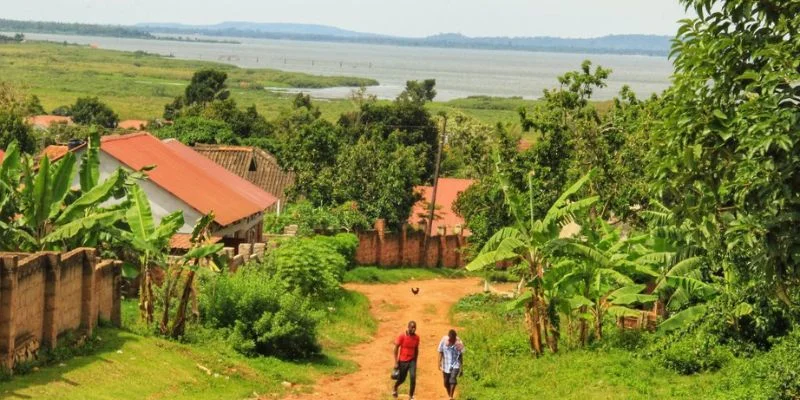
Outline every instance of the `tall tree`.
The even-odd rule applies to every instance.
[[[674,83],[665,96],[661,114],[663,123],[657,134],[651,160],[655,188],[674,212],[678,223],[686,227],[687,240],[706,249],[710,259],[729,284],[742,286],[750,282],[760,282],[767,295],[787,305],[797,306],[800,296],[797,292],[800,282],[800,199],[797,195],[800,182],[800,72],[796,64],[800,54],[800,3],[746,0],[681,0],[682,4],[695,11],[698,17],[683,21],[673,46],[675,70]]]
[[[77,99],[75,104],[70,109],[70,114],[73,120],[77,123],[87,125],[98,125],[107,128],[115,128],[119,120],[118,116],[111,108],[96,97],[85,97]]]
[[[198,104],[205,104],[215,100],[224,100],[228,98],[230,94],[225,83],[227,79],[227,73],[213,69],[203,69],[194,73],[190,83],[185,90],[185,97],[187,105]]]

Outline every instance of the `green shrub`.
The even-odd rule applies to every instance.
[[[793,332],[774,345],[771,350],[747,359],[741,359],[734,369],[735,373],[725,377],[722,382],[722,386],[731,399],[763,399],[792,400],[800,398],[800,330],[796,329]]]
[[[719,343],[715,336],[690,332],[678,338],[673,343],[674,337],[664,337],[670,343],[657,353],[656,359],[665,367],[684,375],[688,375],[700,372],[717,370],[726,364],[733,356],[729,349]]]
[[[347,269],[352,269],[355,265],[355,256],[359,243],[359,239],[355,234],[349,233],[341,233],[334,236],[318,236],[314,238],[316,240],[329,245],[345,258],[347,262]]]
[[[287,290],[298,290],[302,295],[326,300],[333,299],[339,291],[341,281],[346,270],[348,263],[344,256],[335,250],[333,246],[323,240],[316,238],[304,238],[285,242],[271,253],[264,264],[266,270],[282,282]]]
[[[245,268],[234,274],[223,274],[213,277],[203,282],[200,297],[200,305],[205,324],[210,327],[219,329],[234,349],[246,355],[262,355],[293,359],[310,357],[319,353],[321,348],[317,340],[316,330],[320,315],[311,305],[311,300],[294,291],[289,291],[280,277],[272,277],[263,271],[253,268]]]
[[[598,342],[602,347],[607,349],[614,348],[632,351],[637,351],[646,348],[654,334],[641,329],[618,329],[613,323],[610,327],[609,324],[604,324],[608,327],[604,328],[605,333],[602,341]]]
[[[283,233],[284,228],[289,225],[296,225],[298,235],[307,236],[317,233],[332,233],[370,228],[370,223],[364,214],[360,212],[353,202],[348,202],[336,207],[314,207],[309,201],[301,201],[290,205],[280,214],[266,214],[264,218],[264,229],[266,233],[278,234]]]

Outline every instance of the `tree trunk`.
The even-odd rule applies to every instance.
[[[172,295],[175,285],[179,282],[182,275],[182,270],[179,269],[175,278],[169,279],[169,275],[167,273],[168,281],[165,293],[164,305],[164,309],[160,326],[160,331],[162,335],[167,335],[169,332],[169,312]]]
[[[540,314],[541,312],[542,327],[545,331],[545,337],[548,347],[552,353],[557,353],[558,349],[558,343],[560,336],[558,330],[552,322],[543,301],[541,301],[540,304],[541,309]]]
[[[146,281],[147,301],[146,305],[147,309],[147,325],[149,326],[153,323],[154,319],[154,308],[152,284],[152,272],[149,268],[146,275]]]
[[[542,354],[541,337],[541,333],[539,325],[539,313],[534,294],[534,297],[528,302],[525,315],[527,324],[529,331],[529,340],[531,349],[537,357]]]
[[[145,268],[144,274],[139,275],[139,301],[140,319],[146,321],[147,315],[146,311],[147,307],[146,305],[147,301],[146,296],[147,291],[146,290],[146,281],[145,277],[147,273]]]
[[[588,326],[587,322],[585,318],[581,317],[580,319],[579,338],[580,343],[583,348],[587,345],[588,337]],[[580,314],[583,315],[587,312],[587,306],[581,306],[579,310]]]
[[[599,308],[596,313],[595,324],[595,332],[596,340],[598,341],[602,340],[603,333],[602,332],[603,316],[602,312]]]
[[[195,273],[194,271],[190,270],[188,274],[175,319],[172,330],[172,337],[176,338],[180,336],[184,333],[186,311],[192,290],[193,280]]]

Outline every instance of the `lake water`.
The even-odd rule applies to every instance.
[[[26,37],[33,39],[96,45],[101,48],[128,51],[139,50],[186,59],[224,62],[247,68],[268,68],[322,75],[342,75],[374,78],[380,82],[380,86],[368,88],[369,92],[381,98],[393,98],[402,90],[407,80],[436,78],[437,100],[446,100],[476,95],[534,98],[541,97],[543,89],[557,86],[556,77],[570,70],[578,70],[583,59],[590,59],[593,63],[613,70],[607,88],[597,91],[595,99],[610,99],[627,83],[641,98],[663,91],[669,84],[669,78],[673,70],[671,62],[664,57],[592,54],[549,53],[497,50],[453,49],[279,40],[234,38],[242,44],[201,43],[26,33]],[[319,90],[302,90],[316,97],[331,98],[346,97],[352,88],[331,88]]]

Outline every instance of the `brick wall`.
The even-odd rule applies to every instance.
[[[41,346],[52,348],[57,345],[59,335],[70,330],[81,330],[90,335],[99,318],[110,320],[114,325],[120,326],[120,288],[121,268],[119,262],[98,260],[93,249],[78,249],[67,253],[41,252],[33,254],[17,253],[0,253],[0,366],[11,368],[17,363],[32,357]]]
[[[467,245],[466,239],[461,233],[447,232],[443,229],[437,232],[438,236],[430,236],[426,242],[424,232],[412,230],[405,225],[399,232],[386,232],[381,223],[376,223],[376,229],[358,233],[359,245],[356,254],[356,261],[358,265],[439,267],[452,268],[463,267],[465,263],[462,256],[462,249]]]

